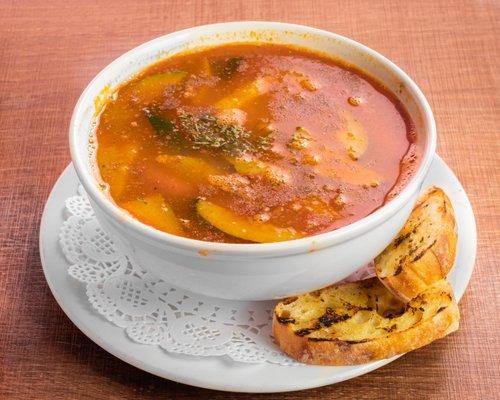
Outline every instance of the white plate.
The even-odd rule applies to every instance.
[[[378,368],[394,360],[394,358],[356,366],[343,367],[299,366],[282,366],[268,363],[254,364],[238,363],[223,357],[196,357],[170,354],[156,346],[141,345],[131,341],[126,335],[123,329],[107,321],[91,308],[84,291],[84,285],[70,277],[67,272],[68,264],[60,249],[58,241],[59,229],[63,221],[64,200],[77,193],[78,180],[71,164],[65,170],[56,183],[47,201],[42,218],[40,233],[40,249],[41,259],[47,282],[55,298],[65,313],[80,330],[97,344],[112,354],[128,363],[158,376],[190,385],[219,390],[242,392],[279,392],[299,390],[327,385],[353,378]],[[467,286],[474,266],[477,236],[474,216],[468,199],[460,183],[444,162],[436,155],[424,186],[436,185],[444,189],[451,199],[457,216],[459,238],[456,265],[450,274],[449,278],[458,299],[462,296]]]

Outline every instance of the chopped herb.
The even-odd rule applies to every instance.
[[[173,123],[168,119],[162,116],[155,112],[148,109],[144,109],[144,112],[153,128],[155,129],[156,133],[160,135],[164,135],[172,132],[174,128]]]
[[[273,138],[270,133],[259,137],[256,142],[257,151],[262,152],[266,151],[270,149],[273,143]]]
[[[243,57],[232,57],[228,59],[223,61],[216,61],[213,65],[215,71],[218,76],[225,79],[230,79],[237,71],[243,60]]]
[[[253,146],[249,139],[251,135],[249,131],[238,125],[225,123],[213,116],[209,115],[204,115],[197,118],[189,114],[181,114],[179,117],[179,127],[192,142],[192,149],[203,149],[219,151],[228,156],[236,156],[246,152],[252,152]]]
[[[190,114],[180,111],[175,119],[171,120],[149,109],[144,109],[144,112],[152,126],[158,135],[167,138],[177,146],[198,150],[202,149],[209,151],[218,152],[231,157],[239,156],[244,153],[251,153],[253,154],[266,151],[270,148],[272,141],[270,134],[260,137],[255,141],[251,141],[252,133],[239,125],[227,123],[211,115],[194,116]]]

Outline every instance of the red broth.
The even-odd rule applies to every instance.
[[[399,178],[406,172],[403,166],[414,146],[415,137],[414,126],[403,107],[389,91],[359,70],[323,55],[290,46],[265,44],[231,44],[182,54],[157,62],[120,86],[101,112],[96,130],[98,170],[116,204],[144,223],[166,232],[199,240],[234,243],[290,240],[333,230],[363,218],[384,204]]]

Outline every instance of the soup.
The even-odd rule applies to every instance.
[[[115,203],[140,221],[162,231],[204,241],[236,243],[272,242],[295,239],[333,230],[363,218],[381,206],[399,190],[416,160],[414,127],[406,112],[393,95],[361,71],[332,58],[300,48],[270,44],[230,44],[180,54],[153,64],[119,87],[101,111],[95,133],[97,144],[96,160],[100,176]]]

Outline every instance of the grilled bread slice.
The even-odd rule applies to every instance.
[[[282,350],[295,359],[304,363],[324,365],[353,365],[391,357],[419,348],[458,329],[459,313],[457,305],[453,298],[452,289],[446,280],[440,280],[427,287],[423,292],[406,304],[396,297],[375,277],[364,281],[333,286],[297,297],[287,299],[279,303],[274,309],[273,328],[274,336]]]
[[[409,301],[435,282],[446,277],[453,264],[455,259],[457,240],[456,225],[454,211],[450,201],[444,192],[439,188],[431,187],[423,194],[414,208],[407,222],[394,240],[375,260],[375,271],[378,277],[389,290],[404,301]]]

